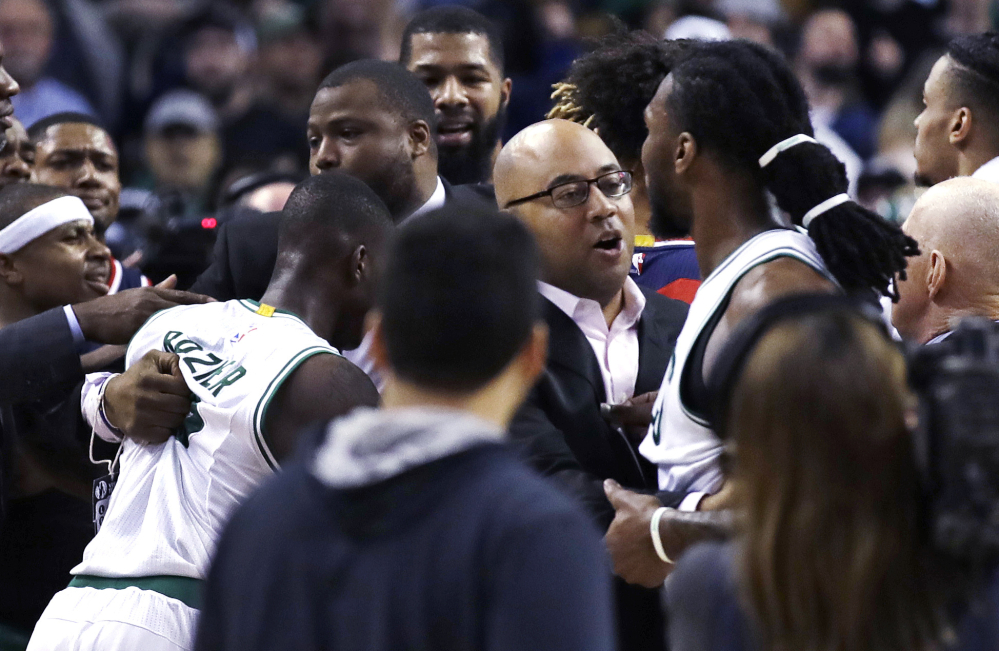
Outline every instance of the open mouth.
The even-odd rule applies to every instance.
[[[623,238],[618,234],[609,234],[602,237],[594,246],[595,249],[612,253],[619,253],[623,247]]]
[[[466,121],[460,121],[446,122],[442,121],[438,126],[437,133],[437,139],[438,145],[445,146],[461,146],[469,144],[472,140],[473,128],[473,123]]]

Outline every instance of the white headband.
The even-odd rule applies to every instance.
[[[802,226],[807,229],[812,221],[818,216],[844,203],[852,200],[847,194],[843,193],[832,197],[820,203],[804,214],[802,221]]]
[[[85,219],[92,225],[94,220],[84,203],[76,196],[63,196],[43,204],[27,212],[0,231],[0,254],[8,254],[16,252],[35,239],[65,224]]]
[[[799,144],[807,142],[819,144],[814,138],[804,134],[800,134],[790,137],[778,143],[769,149],[759,160],[759,164],[761,168],[765,168],[769,164],[782,152]]]

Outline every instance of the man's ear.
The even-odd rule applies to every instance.
[[[696,158],[698,153],[698,149],[696,141],[690,132],[682,132],[677,138],[674,159],[675,170],[677,174],[682,174],[690,168]]]
[[[362,283],[370,271],[369,267],[370,263],[370,255],[368,249],[362,244],[358,244],[353,251],[349,259],[348,276],[351,285],[356,285]]]
[[[501,110],[508,107],[512,92],[512,79],[506,77],[501,84],[500,91],[500,106]]]
[[[942,290],[946,281],[946,259],[940,251],[936,250],[931,250],[927,273],[927,287],[930,300],[933,300]]]
[[[410,124],[409,131],[409,138],[412,160],[425,155],[431,150],[432,144],[432,135],[431,130],[427,122],[423,120],[416,120]]]
[[[16,286],[22,284],[24,281],[23,273],[18,269],[10,254],[0,254],[0,281],[10,286]]]
[[[958,145],[967,139],[974,124],[974,117],[970,108],[966,107],[961,107],[955,111],[952,117],[948,135],[950,145]]]

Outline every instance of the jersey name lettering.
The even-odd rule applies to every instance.
[[[165,336],[163,342],[164,351],[178,354],[191,373],[194,380],[210,391],[214,397],[218,396],[222,389],[233,384],[246,375],[246,371],[244,367],[230,360],[225,360],[210,351],[205,351],[201,345],[185,337],[184,333],[177,331],[169,331]]]

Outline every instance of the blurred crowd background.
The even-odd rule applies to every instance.
[[[4,64],[23,89],[13,100],[16,114],[27,127],[50,114],[71,109],[94,115],[112,134],[120,149],[123,191],[120,217],[107,239],[117,257],[157,279],[159,266],[185,269],[192,280],[207,261],[215,229],[224,219],[225,193],[247,175],[272,172],[288,179],[287,190],[308,172],[305,124],[317,84],[332,68],[359,58],[397,59],[402,29],[414,12],[439,4],[465,4],[502,25],[513,92],[504,133],[508,136],[543,117],[550,107],[551,86],[563,76],[573,59],[593,46],[595,39],[622,28],[642,28],[665,38],[746,38],[779,47],[794,63],[812,102],[817,128],[828,128],[843,141],[836,152],[847,163],[853,192],[862,203],[893,219],[908,214],[912,199],[914,119],[921,109],[921,86],[945,42],[956,35],[994,29],[999,21],[999,1],[987,0],[615,0],[245,0],[0,0],[0,40],[5,50]],[[148,258],[157,238],[166,233],[184,244],[165,246],[184,258],[153,262]],[[142,248],[148,259],[128,256]]]

